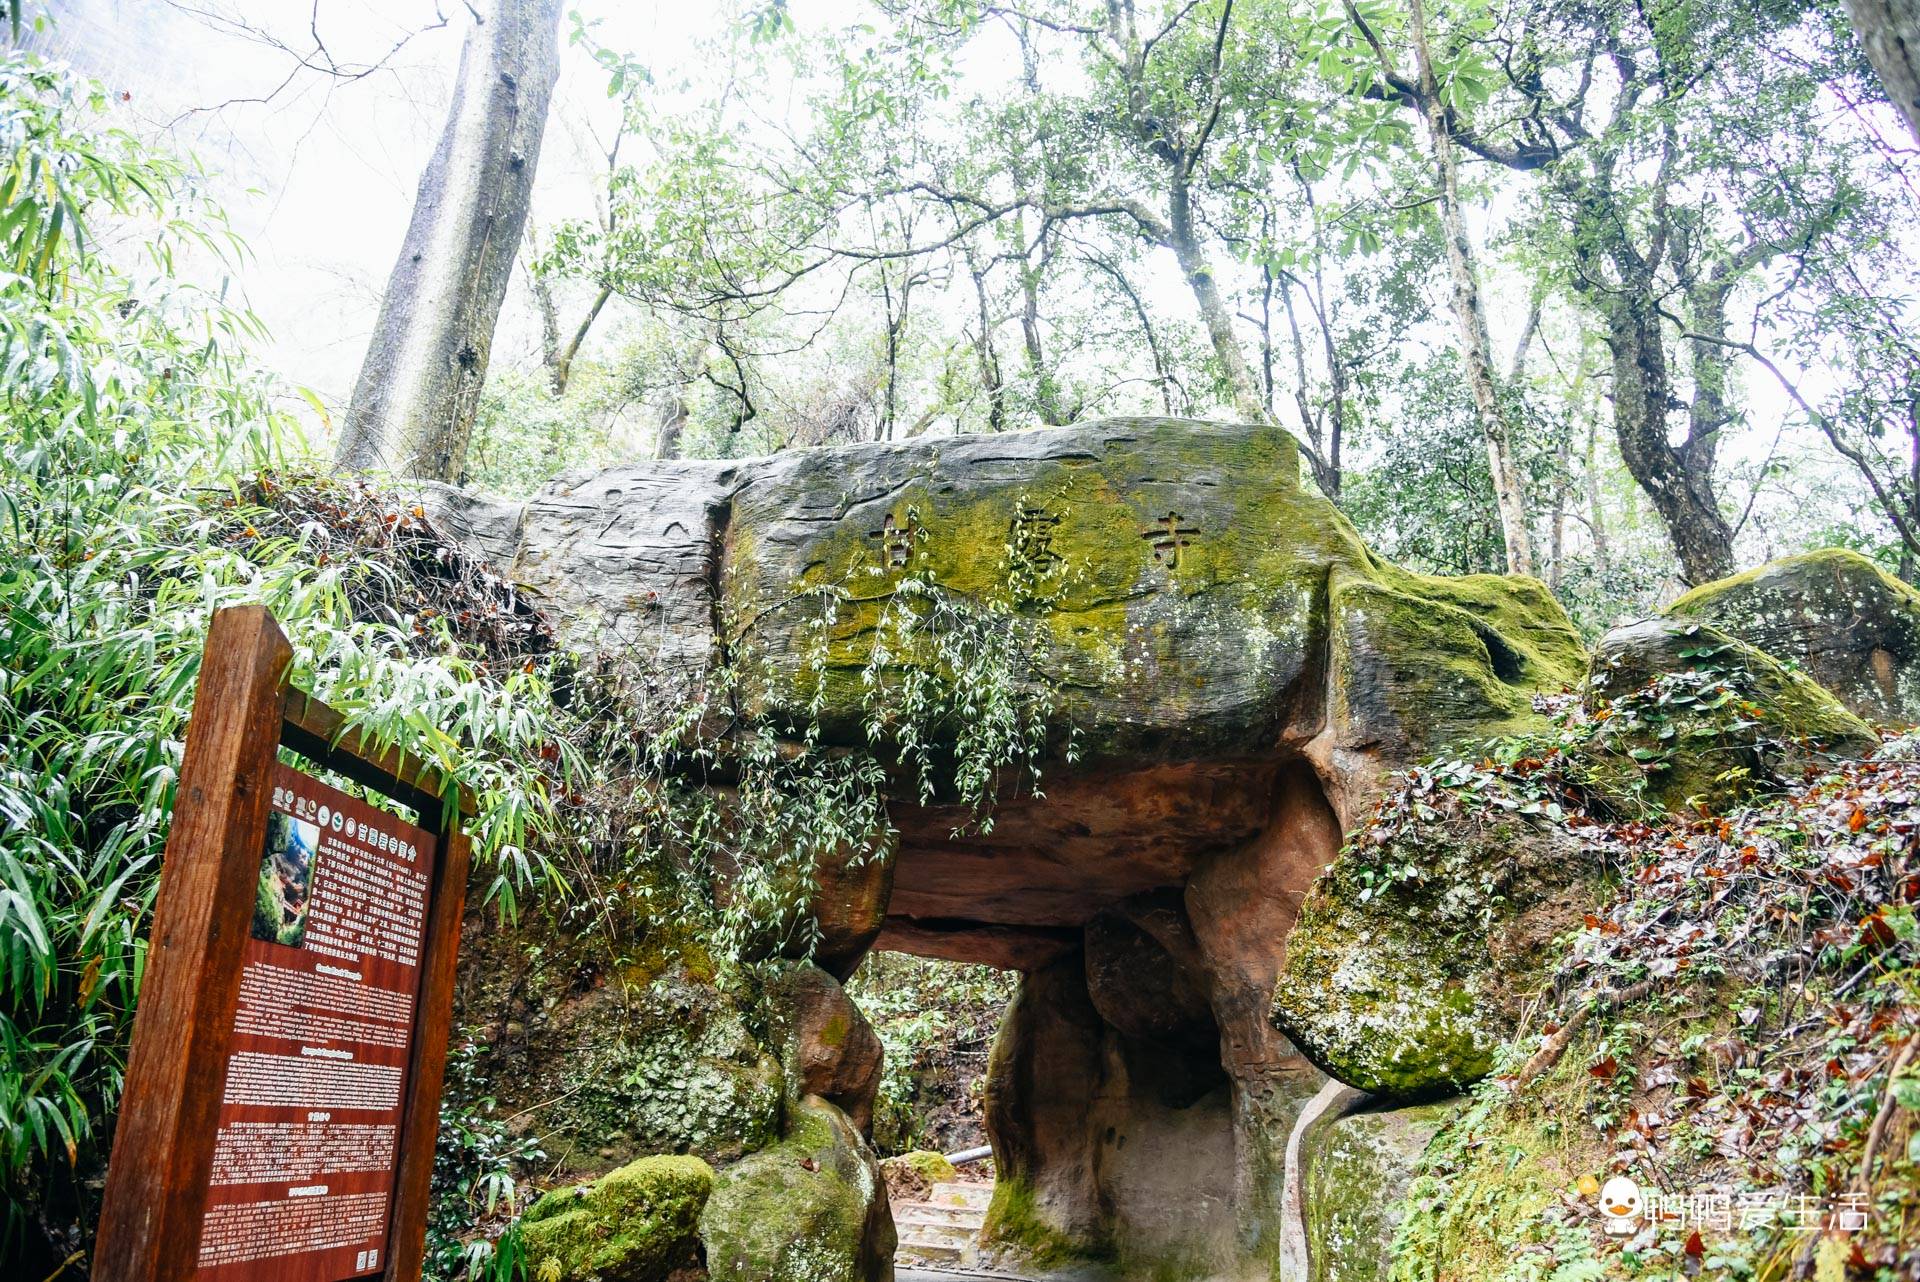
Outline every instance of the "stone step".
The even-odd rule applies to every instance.
[[[994,1190],[991,1183],[946,1182],[933,1186],[926,1201],[906,1202],[892,1208],[898,1237],[897,1260],[908,1264],[965,1267],[972,1259]]]
[[[984,1211],[976,1207],[922,1203],[906,1203],[894,1209],[894,1218],[897,1225],[921,1223],[977,1229],[984,1221]]]
[[[974,1207],[984,1212],[991,1202],[993,1187],[992,1183],[975,1183],[943,1182],[934,1186],[927,1201],[932,1204]]]
[[[976,1226],[919,1224],[903,1226],[896,1221],[896,1230],[902,1242],[921,1242],[965,1246],[977,1240],[978,1230]]]
[[[910,1264],[962,1264],[965,1253],[964,1248],[947,1244],[915,1244],[902,1241],[896,1251],[896,1262]]]

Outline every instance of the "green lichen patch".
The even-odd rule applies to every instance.
[[[607,1174],[591,1184],[551,1191],[530,1206],[517,1227],[524,1254],[531,1273],[545,1282],[653,1282],[697,1257],[697,1223],[715,1184],[712,1170],[697,1157],[655,1156],[641,1159]]]
[[[992,1253],[1033,1268],[1048,1269],[1082,1261],[1110,1260],[1115,1253],[1111,1242],[1086,1240],[1067,1233],[1051,1222],[1030,1183],[1022,1178],[1004,1176],[997,1181],[981,1234],[982,1247]]]

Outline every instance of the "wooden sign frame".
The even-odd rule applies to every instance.
[[[259,605],[218,609],[209,627],[177,788],[92,1266],[95,1282],[188,1282],[197,1272],[201,1232],[239,990],[271,800],[273,773],[281,746],[414,810],[436,842],[411,1050],[405,1082],[385,1262],[377,1276],[385,1282],[415,1282],[422,1274],[428,1204],[470,848],[459,822],[473,806],[436,771],[405,752],[377,747],[348,727],[343,715],[287,683],[292,649],[271,613]]]

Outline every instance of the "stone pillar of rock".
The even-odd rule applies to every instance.
[[[1301,760],[1279,771],[1266,829],[1246,846],[1211,857],[1198,868],[1185,889],[1185,907],[1206,973],[1209,996],[1220,1031],[1220,1061],[1233,1086],[1236,1198],[1241,1249],[1252,1257],[1265,1260],[1277,1251],[1285,1182],[1284,1149],[1295,1118],[1325,1079],[1270,1022],[1272,990],[1285,956],[1285,944],[1310,884],[1338,851],[1342,829],[1313,771]]]

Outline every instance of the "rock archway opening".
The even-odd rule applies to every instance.
[[[1302,755],[1163,766],[1050,780],[1046,797],[1003,804],[991,834],[954,838],[954,816],[933,807],[894,816],[902,836],[888,912],[877,949],[1019,971],[1019,986],[995,1036],[984,1089],[985,1121],[997,1179],[986,1249],[1194,1264],[1226,1274],[1267,1267],[1280,1250],[1284,1215],[1284,1150],[1291,1119],[1324,1082],[1272,1025],[1268,1008],[1287,940],[1309,885],[1339,850],[1342,826],[1315,769]]]

